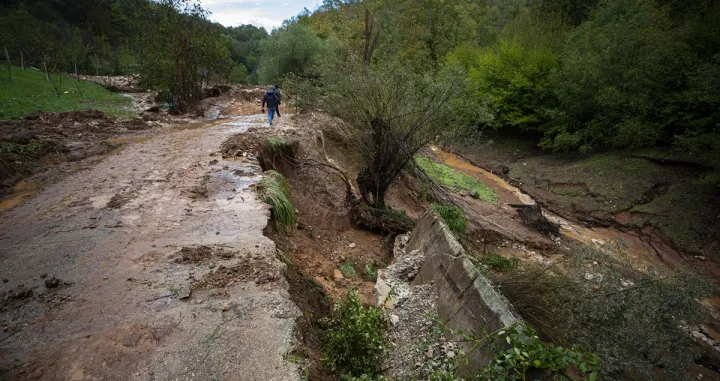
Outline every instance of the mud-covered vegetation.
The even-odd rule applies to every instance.
[[[687,365],[701,359],[702,352],[685,330],[705,321],[707,312],[698,301],[713,295],[713,287],[710,281],[699,276],[689,269],[679,269],[669,273],[652,271],[641,273],[629,268],[612,254],[616,248],[609,246],[602,249],[586,246],[576,246],[569,257],[549,268],[525,263],[513,271],[495,272],[493,276],[502,291],[528,322],[538,329],[543,336],[551,338],[554,342],[567,346],[574,345],[581,349],[599,355],[601,364],[601,379],[621,379],[626,376],[655,379],[661,375],[675,379],[687,379]]]

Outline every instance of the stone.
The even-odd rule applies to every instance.
[[[400,320],[399,316],[395,315],[396,314],[391,314],[390,316],[390,320],[391,324],[396,325]]]
[[[188,283],[180,286],[175,290],[175,294],[179,300],[187,299],[191,296],[192,292],[192,290]]]
[[[344,277],[339,269],[335,269],[333,272],[333,275],[336,282],[338,282],[344,280]]]
[[[46,288],[50,289],[51,288],[56,288],[60,286],[61,285],[61,281],[58,279],[54,277],[45,280],[44,283],[46,287]]]
[[[347,246],[350,248],[351,248],[351,249],[356,247],[356,244],[355,243],[351,243]]]

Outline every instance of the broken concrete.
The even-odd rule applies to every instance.
[[[411,258],[421,254],[424,258],[418,273],[412,279],[409,286],[397,284],[403,280],[395,279],[390,275],[396,272],[392,264],[378,283],[378,305],[383,305],[387,308],[396,308],[407,300],[415,288],[433,284],[438,297],[434,308],[438,319],[450,329],[468,334],[473,332],[476,337],[480,337],[521,321],[509,303],[494,287],[491,281],[478,270],[449,229],[435,212],[428,210],[419,221],[409,238],[400,237],[396,245],[396,256],[400,250],[400,262],[407,262],[407,256],[403,253],[412,253]],[[469,363],[461,362],[458,369],[460,373],[467,374],[482,368],[493,356],[489,341],[476,346],[472,343],[462,343],[468,352]],[[418,263],[417,259],[412,263]]]

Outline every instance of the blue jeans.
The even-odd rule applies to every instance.
[[[268,107],[267,112],[268,110],[268,119],[270,124],[272,124],[273,120],[273,118],[275,111],[275,107]]]

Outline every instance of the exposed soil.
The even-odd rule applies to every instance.
[[[648,239],[657,238],[677,252],[686,252],[720,262],[720,230],[716,228],[717,212],[720,208],[720,194],[694,182],[705,174],[699,166],[675,165],[676,161],[663,159],[675,155],[670,152],[652,152],[640,154],[620,152],[599,153],[585,156],[573,154],[548,154],[533,147],[531,141],[498,136],[494,139],[468,140],[451,144],[449,148],[471,162],[494,173],[532,197],[548,210],[571,221],[577,221],[587,228],[611,227],[641,235],[650,228],[654,233]]]
[[[78,162],[87,158],[106,154],[120,146],[123,142],[111,140],[115,137],[121,136],[137,138],[147,135],[146,130],[153,128],[153,124],[138,118],[122,120],[105,117],[100,111],[84,111],[80,112],[56,113],[39,112],[32,114],[21,120],[0,121],[0,192],[0,196],[6,195],[20,179],[53,167],[51,165],[65,162]]]

